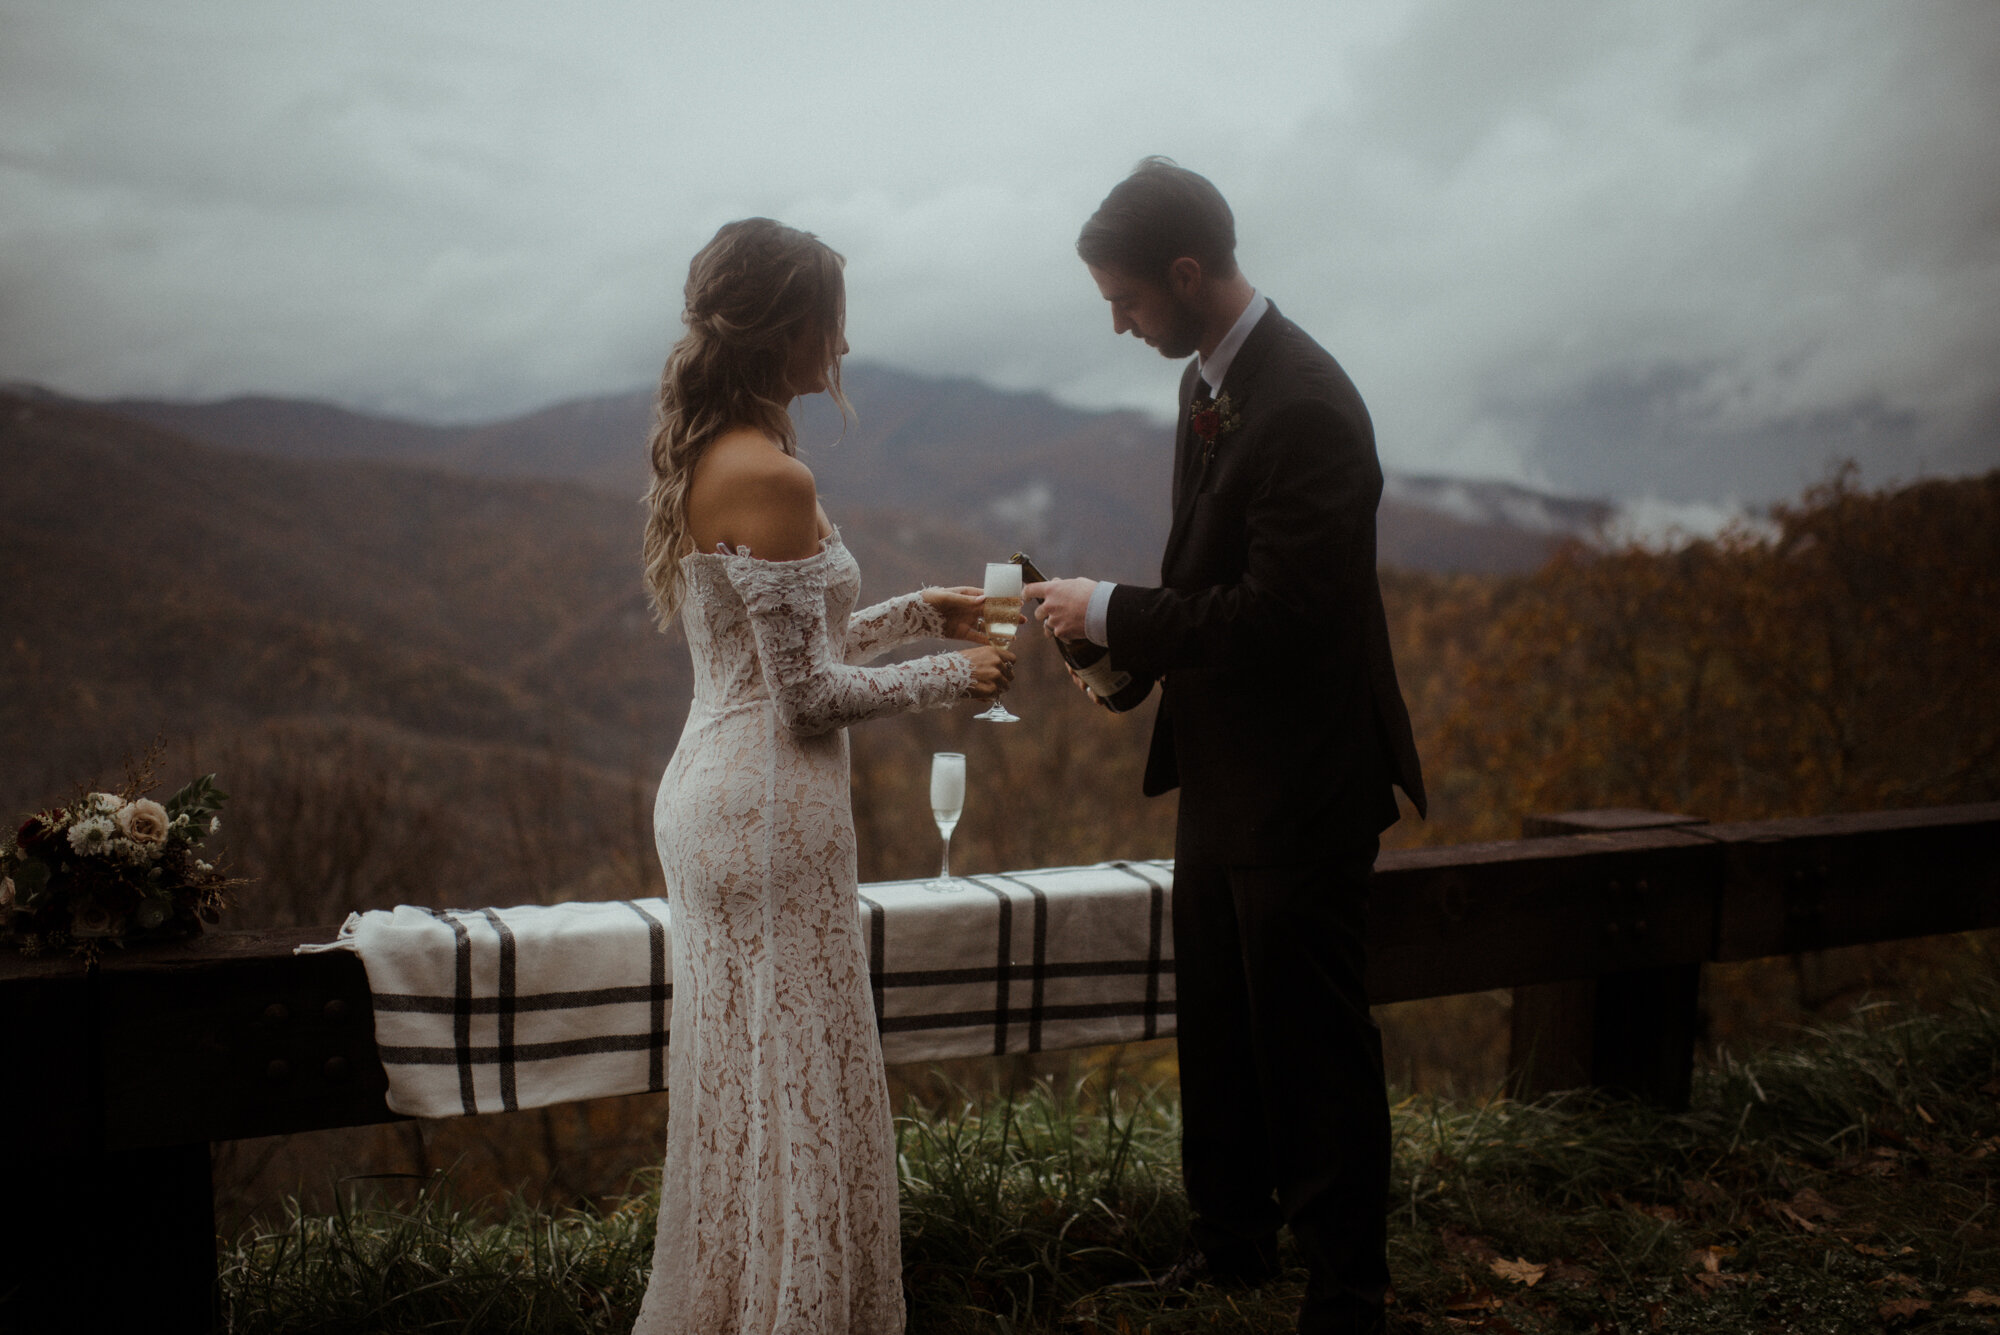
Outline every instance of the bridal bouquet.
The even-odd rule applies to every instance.
[[[215,788],[212,774],[194,780],[162,803],[137,795],[142,785],[135,783],[127,793],[91,792],[66,806],[29,815],[13,838],[0,847],[0,937],[11,937],[25,953],[64,948],[94,958],[101,943],[194,935],[217,919],[226,888],[237,883],[200,856],[204,839],[219,830],[218,812],[227,795]]]

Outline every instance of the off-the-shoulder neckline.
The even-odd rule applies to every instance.
[[[774,561],[754,556],[746,548],[740,547],[733,553],[695,551],[688,553],[681,558],[683,563],[700,558],[710,561],[723,563],[741,561],[776,567],[801,567],[809,563],[823,559],[837,547],[844,546],[838,526],[832,525],[831,530],[822,540],[819,550],[808,556],[787,561]]]

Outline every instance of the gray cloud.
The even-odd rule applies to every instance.
[[[762,211],[817,230],[849,257],[851,342],[871,360],[1053,392],[1071,403],[1162,409],[1176,372],[1136,343],[1117,341],[1070,248],[1078,223],[1138,156],[1161,150],[1213,176],[1237,209],[1246,272],[1346,362],[1368,398],[1391,467],[1500,477],[1568,491],[1704,500],[1783,497],[1849,453],[1877,480],[2000,465],[2000,171],[2000,14],[1989,3],[1626,6],[1468,1],[1246,4],[1221,23],[1212,5],[1028,5],[986,13],[864,2],[804,18],[786,3],[684,8],[638,0],[566,8],[521,4],[0,3],[0,375],[90,394],[298,393],[429,418],[487,417],[650,380],[670,339],[686,259],[724,218]]]

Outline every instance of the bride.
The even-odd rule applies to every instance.
[[[685,291],[685,331],[663,369],[652,449],[645,575],[660,624],[682,621],[694,664],[694,702],[656,801],[655,830],[672,913],[674,1004],[668,1063],[669,1111],[656,1250],[635,1334],[892,1335],[904,1326],[893,1133],[859,922],[846,727],[869,718],[998,696],[1011,681],[1013,655],[983,643],[978,589],[927,589],[854,612],[860,571],[817,501],[813,475],[795,458],[792,398],[827,391],[842,408],[838,364],[845,351],[842,258],[809,234],[758,217],[724,225],[693,261]],[[923,636],[973,641],[976,647],[881,667],[860,666],[886,649]]]

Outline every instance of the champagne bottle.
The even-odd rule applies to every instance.
[[[1115,712],[1126,712],[1141,703],[1152,691],[1153,678],[1134,674],[1117,668],[1111,658],[1109,650],[1086,639],[1067,639],[1056,636],[1055,643],[1061,656],[1100,701]],[[1032,583],[1045,582],[1047,578],[1025,553],[1018,552],[1010,559],[1021,566],[1026,580]]]

